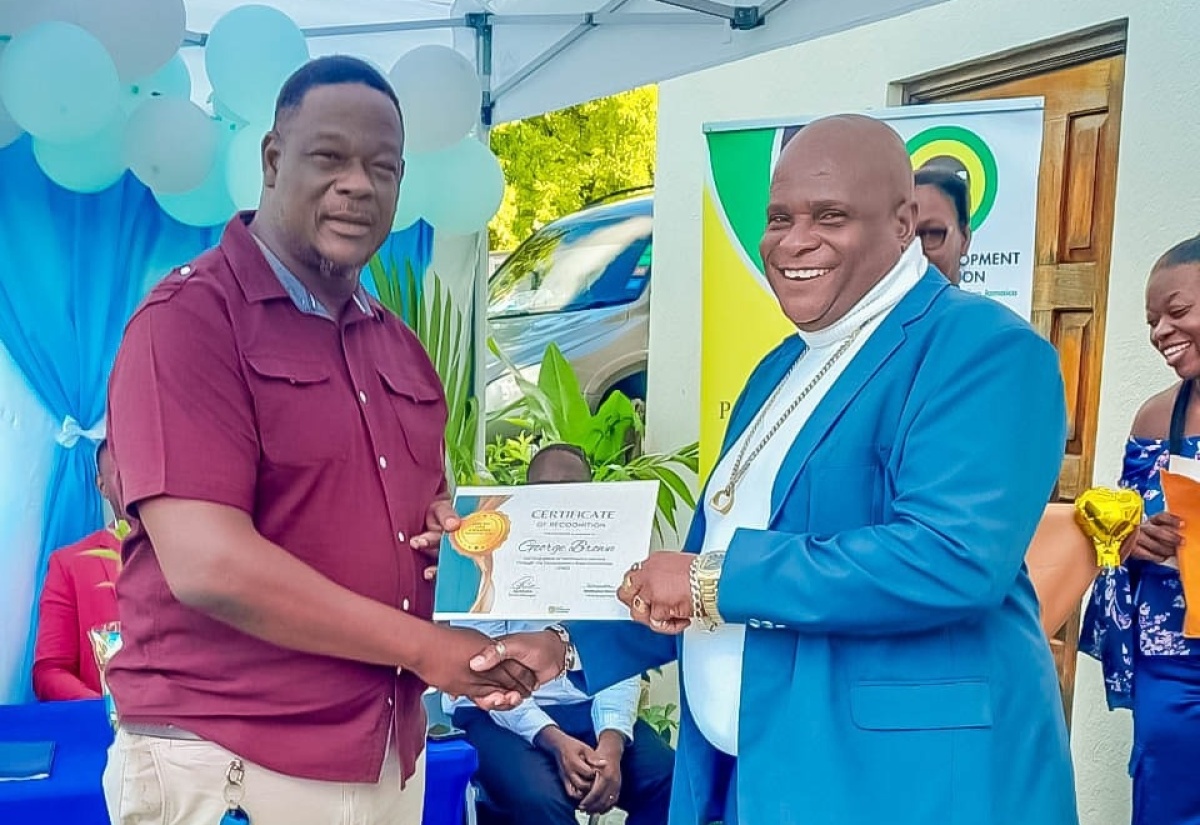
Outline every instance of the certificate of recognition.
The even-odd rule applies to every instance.
[[[558,620],[562,619],[607,620],[628,619],[628,610],[615,597],[627,568],[648,556],[659,485],[656,481],[619,482],[542,484],[516,487],[463,487],[456,492],[455,507],[463,521],[458,530],[443,537],[439,554],[433,619]]]

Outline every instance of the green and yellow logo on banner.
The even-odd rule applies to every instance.
[[[970,224],[972,231],[978,230],[990,213],[995,202],[998,185],[997,163],[994,154],[985,142],[974,132],[960,126],[947,125],[933,127],[920,132],[905,143],[914,169],[926,166],[941,166],[964,176],[968,182],[969,192]]]

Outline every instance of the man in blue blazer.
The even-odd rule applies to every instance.
[[[591,692],[678,657],[681,665],[683,706],[671,825],[880,825],[1071,825],[1077,821],[1069,750],[1056,676],[1022,557],[1057,478],[1066,436],[1063,387],[1055,351],[1027,323],[992,300],[952,289],[914,242],[916,218],[911,169],[903,144],[889,127],[868,117],[838,116],[806,125],[783,150],[775,171],[761,252],[770,285],[798,332],[765,357],[750,378],[731,416],[722,456],[710,478],[682,553],[656,553],[629,572],[619,594],[638,625],[577,625],[502,639],[475,659],[481,669],[504,657],[520,659],[544,680],[570,669]]]

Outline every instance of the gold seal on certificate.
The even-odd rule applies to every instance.
[[[434,612],[436,620],[480,619],[628,619],[628,612],[615,596],[625,571],[634,563],[647,558],[659,488],[658,482],[633,481],[629,482],[568,483],[505,487],[459,487],[453,503],[462,520],[458,529],[444,537],[438,559]]]
[[[450,537],[455,549],[462,553],[473,555],[490,554],[500,548],[508,537],[511,529],[511,522],[506,514],[496,511],[480,511],[465,516],[457,530],[452,533]]]

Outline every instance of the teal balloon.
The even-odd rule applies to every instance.
[[[2,102],[0,102],[0,149],[12,143],[24,133],[22,128],[9,116]]]
[[[122,104],[126,111],[131,111],[146,100],[156,97],[174,97],[186,99],[190,98],[192,87],[191,76],[181,56],[177,52],[170,60],[154,73],[144,78],[137,79],[124,88]]]
[[[235,113],[217,97],[211,95],[210,100],[213,113],[223,128],[231,128],[234,132],[247,125],[247,121]]]
[[[126,120],[123,112],[119,112],[110,123],[94,135],[79,142],[67,144],[57,144],[38,138],[33,139],[32,146],[35,157],[41,169],[53,181],[64,188],[81,193],[94,193],[108,188],[120,180],[126,170],[123,148]]]
[[[24,133],[23,129],[12,119],[4,105],[0,99],[0,149],[12,143]],[[0,66],[3,62],[3,53],[7,43],[0,43]],[[0,26],[4,19],[0,16]]]
[[[400,187],[397,207],[393,223],[393,231],[399,231],[407,228],[424,216],[425,207],[436,184],[436,169],[430,161],[431,155],[412,154],[405,157],[404,173]]]
[[[239,130],[230,142],[227,159],[226,178],[228,190],[234,204],[240,210],[256,209],[261,193],[263,179],[261,143],[267,131],[266,127],[250,124]]]
[[[436,231],[449,235],[470,234],[484,229],[501,204],[505,189],[505,179],[499,161],[486,145],[475,139],[468,137],[446,149],[423,156],[431,179],[428,191],[422,193],[423,217]]]
[[[259,5],[246,5],[234,8],[215,22],[205,44],[205,68],[216,97],[234,113],[248,122],[270,123],[272,118],[276,97],[286,78],[309,59],[307,43],[302,32],[286,14],[269,6]]]
[[[162,209],[174,219],[189,226],[206,227],[221,225],[225,223],[235,214],[236,208],[229,194],[226,181],[227,154],[222,152],[218,157],[209,175],[199,187],[187,192],[176,194],[155,194],[156,199]]]
[[[5,49],[0,67],[0,98],[14,121],[36,138],[59,143],[75,142],[96,133],[109,123],[118,105],[120,86],[115,65],[101,42],[78,25],[49,20],[38,24],[16,35]]]

